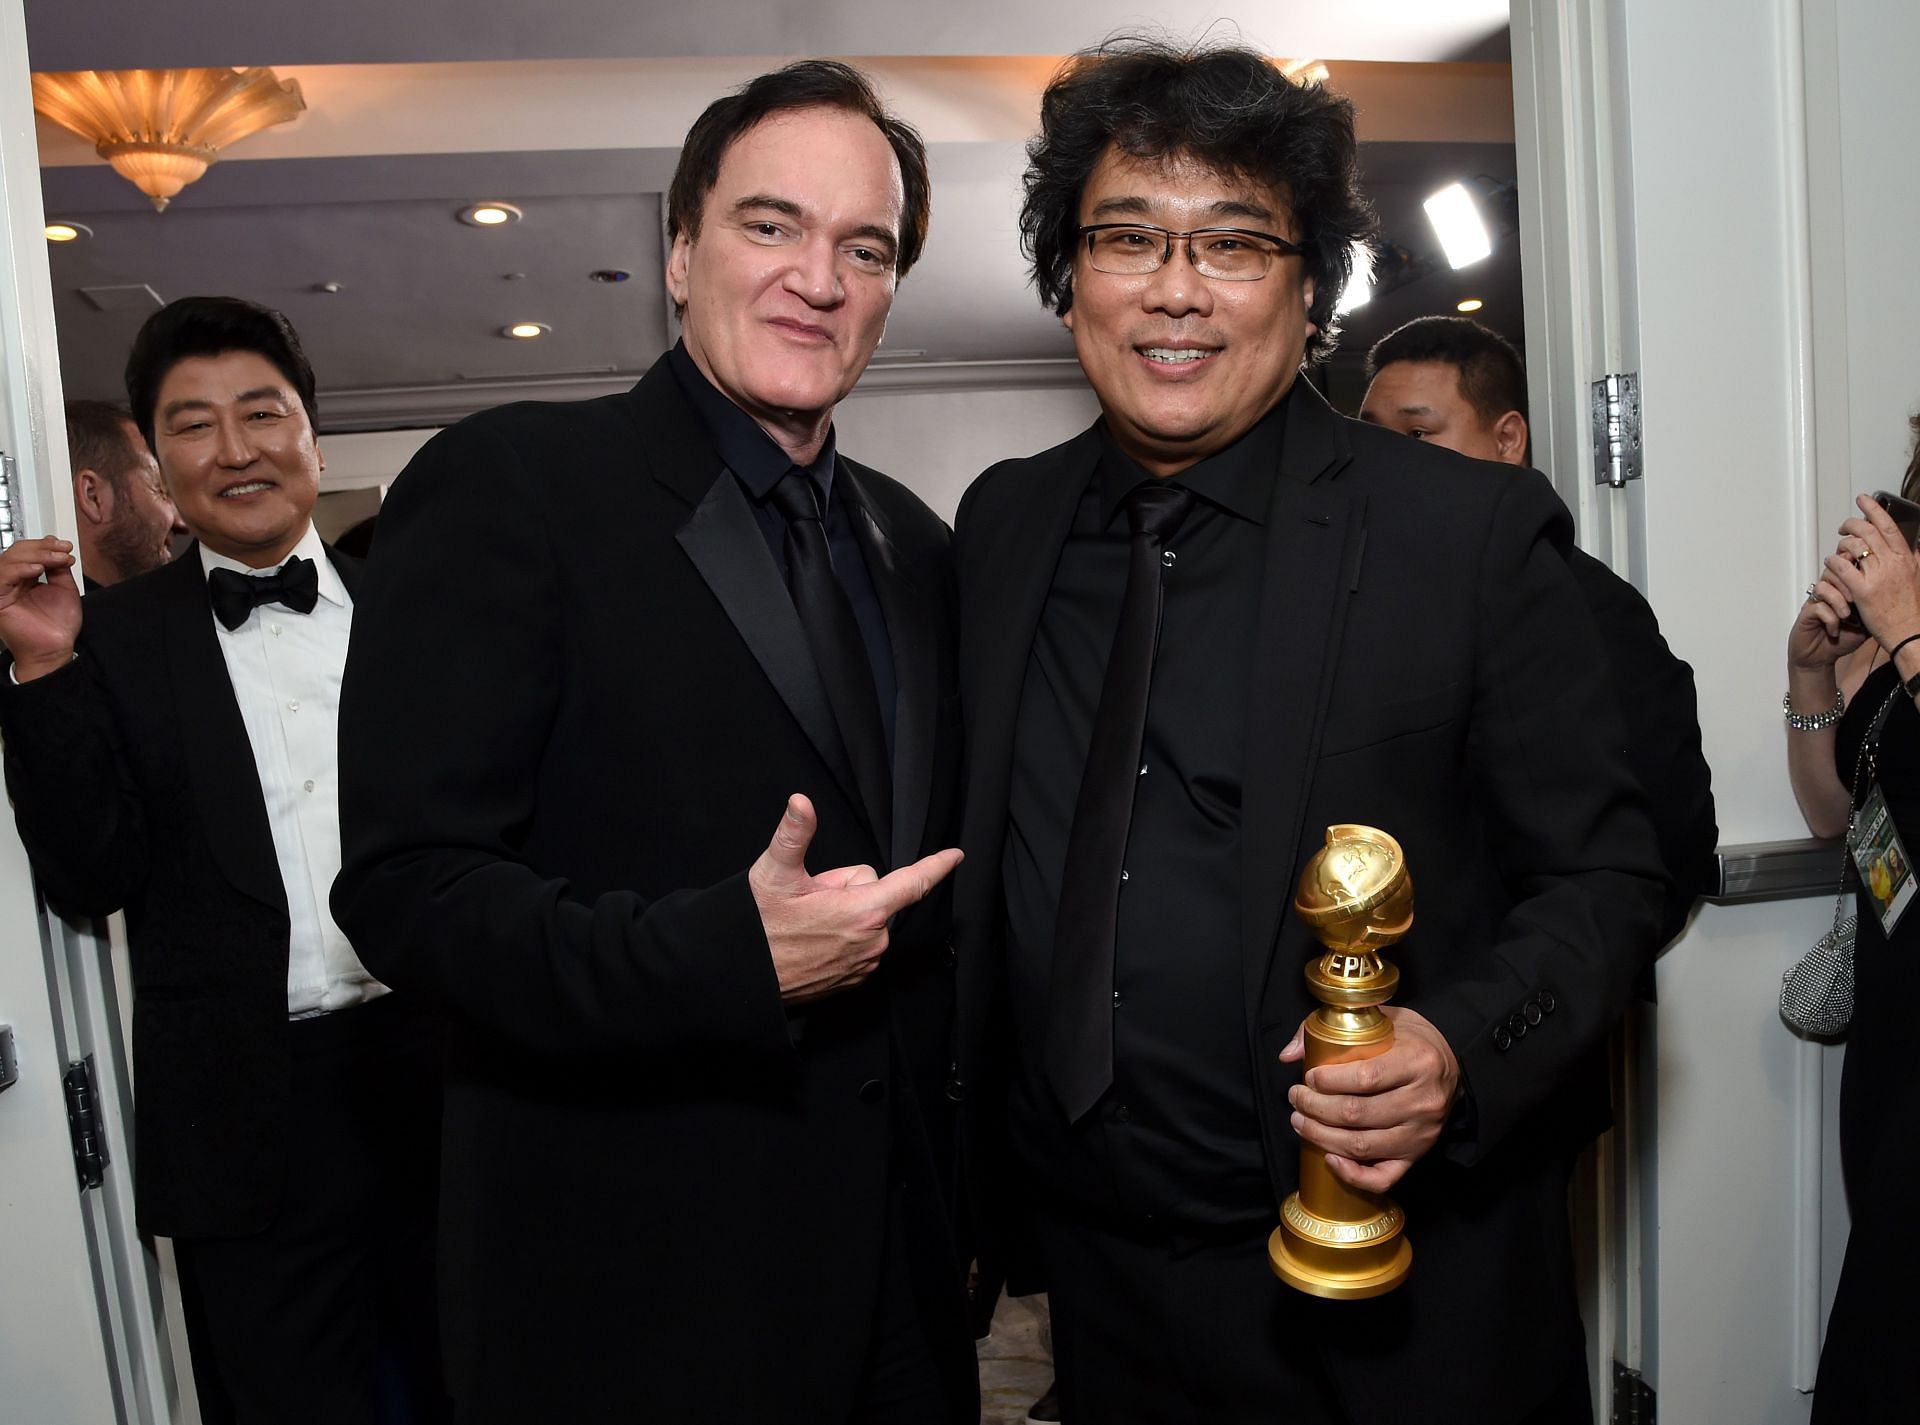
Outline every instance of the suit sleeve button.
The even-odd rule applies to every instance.
[[[1505,1026],[1497,1026],[1493,1031],[1492,1036],[1496,1049],[1501,1052],[1505,1052],[1511,1047],[1512,1037]]]
[[[861,1102],[870,1105],[877,1105],[885,1099],[887,1092],[886,1084],[878,1079],[869,1079],[860,1086],[858,1093]]]
[[[1543,1018],[1543,1010],[1538,1001],[1534,1000],[1527,1003],[1523,1008],[1523,1013],[1526,1023],[1530,1026],[1537,1026]]]
[[[1537,1001],[1545,1014],[1552,1014],[1557,1007],[1557,1001],[1555,997],[1550,991],[1542,990],[1537,996]]]
[[[963,1082],[959,1077],[949,1078],[945,1086],[945,1095],[948,1100],[957,1103],[962,1102],[965,1097],[965,1087]]]
[[[1514,1012],[1508,1019],[1506,1027],[1515,1039],[1525,1036],[1528,1026],[1526,1019],[1518,1012]]]

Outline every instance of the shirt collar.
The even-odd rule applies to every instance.
[[[1287,401],[1283,398],[1235,443],[1168,479],[1230,514],[1257,525],[1264,525],[1272,481],[1279,467],[1286,426]],[[1120,448],[1103,422],[1101,430],[1102,450],[1095,477],[1101,529],[1109,528],[1127,494],[1139,484],[1156,479]]]
[[[305,533],[286,558],[304,557],[312,561],[316,568],[319,596],[338,606],[347,607],[348,598],[344,584],[332,564],[317,530],[309,520]],[[275,572],[286,563],[262,569],[256,569],[212,550],[200,542],[197,547],[204,574],[209,574],[215,569],[228,569],[251,577],[264,576]]]
[[[677,342],[669,354],[669,366],[694,407],[722,459],[757,502],[764,501],[795,463],[764,429],[709,381],[685,350],[683,342]],[[836,452],[834,433],[830,429],[818,457],[803,469],[818,490],[823,512],[829,505]]]

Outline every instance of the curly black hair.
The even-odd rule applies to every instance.
[[[1224,174],[1272,187],[1290,203],[1314,286],[1307,356],[1322,360],[1337,345],[1337,304],[1352,274],[1355,245],[1372,240],[1378,221],[1361,190],[1352,105],[1320,85],[1294,83],[1264,56],[1244,46],[1206,43],[1184,46],[1151,36],[1124,35],[1070,57],[1043,94],[1041,131],[1029,144],[1020,232],[1041,300],[1059,314],[1070,310],[1082,195],[1089,176],[1111,147],[1135,159],[1194,159]]]

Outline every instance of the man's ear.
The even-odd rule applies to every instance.
[[[688,285],[687,280],[690,241],[684,230],[676,235],[670,248],[665,271],[665,282],[670,298],[675,305],[684,308],[687,302]]]
[[[1493,431],[1499,460],[1517,465],[1526,463],[1529,436],[1527,419],[1518,410],[1509,410],[1494,423]]]
[[[94,525],[105,526],[112,521],[114,510],[114,493],[111,481],[92,469],[82,469],[73,476],[74,506],[79,517]]]
[[[1304,306],[1310,312],[1313,304],[1315,289],[1315,279],[1309,274],[1303,279]],[[1306,326],[1306,333],[1310,337],[1318,333],[1318,324],[1308,319]]]

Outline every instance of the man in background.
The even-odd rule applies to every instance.
[[[66,403],[65,416],[78,530],[79,561],[86,592],[117,583],[166,564],[172,556],[175,536],[187,533],[162,482],[159,466],[130,415],[122,408],[102,401],[72,400]]]
[[[326,550],[311,522],[322,468],[312,368],[284,315],[238,298],[191,296],[152,314],[134,341],[125,376],[142,448],[152,448],[195,545],[171,563],[80,598],[69,542],[22,538],[0,555],[0,636],[12,658],[0,681],[6,779],[20,832],[49,905],[75,919],[126,910],[133,995],[135,1202],[141,1230],[173,1239],[203,1420],[210,1425],[424,1425],[444,1419],[433,1308],[432,1217],[439,1146],[437,1039],[414,1005],[371,976],[328,911],[327,893],[340,860],[335,764],[338,687],[355,615],[358,563]]]
[[[1570,567],[1599,629],[1627,740],[1621,750],[1647,792],[1670,887],[1660,930],[1663,944],[1680,933],[1697,898],[1717,884],[1717,831],[1709,768],[1703,755],[1692,669],[1670,651],[1647,600],[1606,565],[1576,546],[1568,553]],[[1519,354],[1503,336],[1465,317],[1431,316],[1411,321],[1375,343],[1367,358],[1368,387],[1360,419],[1473,457],[1524,468],[1531,462],[1526,380]]]

